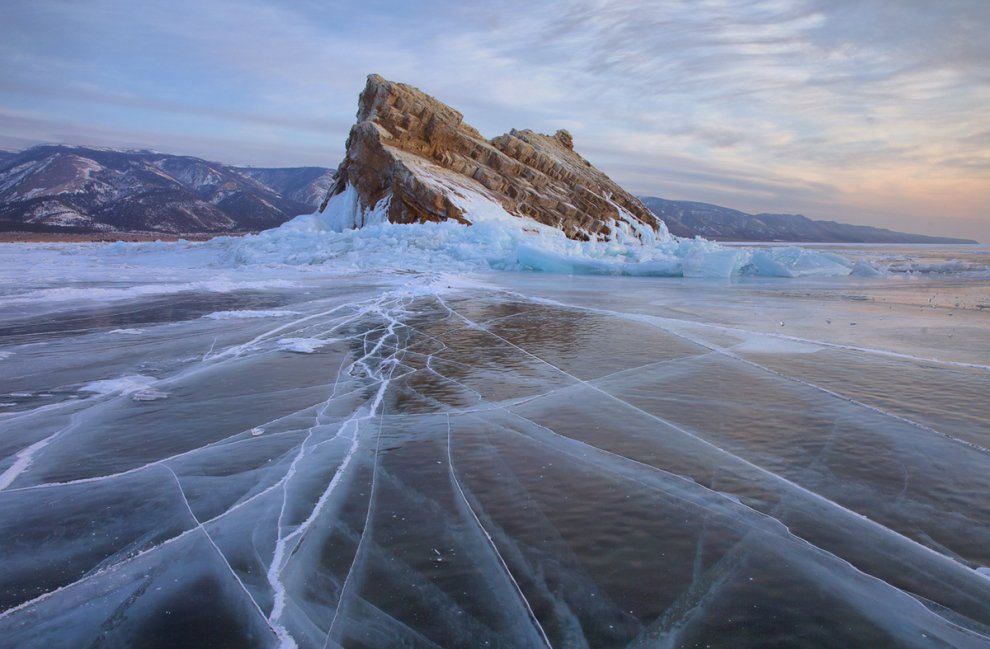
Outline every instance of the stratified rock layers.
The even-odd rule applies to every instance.
[[[551,136],[522,129],[486,141],[477,130],[464,122],[461,113],[409,85],[388,81],[377,75],[370,75],[360,98],[356,124],[350,130],[345,155],[327,199],[352,185],[357,191],[364,208],[371,208],[388,198],[387,220],[396,223],[455,220],[469,225],[470,221],[455,196],[476,193],[498,202],[508,212],[560,229],[572,239],[605,239],[611,234],[616,222],[638,221],[656,232],[658,221],[640,201],[622,189],[573,150],[571,134],[562,130]]]

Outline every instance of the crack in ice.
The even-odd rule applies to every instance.
[[[608,398],[616,401],[626,407],[693,439],[719,453],[727,456],[789,487],[813,500],[851,516],[863,522],[868,526],[882,531],[933,557],[969,571],[968,567],[951,557],[942,554],[924,545],[853,510],[847,508],[768,469],[735,454],[674,423],[636,406],[608,392],[592,383],[573,376],[560,368],[494,333],[486,330],[448,306],[438,295],[437,298],[445,308],[462,319],[468,326],[484,331],[539,362],[543,363]]]
[[[282,634],[268,622],[267,618],[255,599],[231,565],[226,557],[206,528],[194,513],[185,493],[177,474],[167,465],[162,466],[170,473],[177,487],[183,502],[197,529],[201,531],[224,564],[227,569],[251,604],[254,609],[273,633],[283,642],[283,646],[295,648],[294,644],[286,646]]]
[[[529,615],[530,620],[539,632],[542,639],[547,647],[552,649],[552,645],[543,627],[540,623],[522,589],[512,573],[490,534],[483,524],[471,505],[466,496],[454,469],[451,445],[451,427],[449,414],[446,418],[447,428],[447,445],[448,467],[450,478],[464,504],[478,527],[484,535],[505,573],[513,585]]]

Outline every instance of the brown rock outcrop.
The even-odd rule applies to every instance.
[[[552,136],[517,129],[488,141],[464,120],[459,112],[409,85],[388,81],[373,73],[360,97],[356,124],[350,129],[345,156],[324,202],[353,184],[365,209],[390,196],[387,219],[396,223],[454,220],[471,224],[455,197],[473,192],[497,201],[509,213],[561,229],[570,239],[606,238],[617,220],[634,219],[657,231],[658,221],[646,207],[574,151],[572,136],[562,129]],[[624,219],[617,206],[627,213]]]

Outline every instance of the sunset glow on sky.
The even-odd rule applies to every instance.
[[[232,163],[264,166],[337,165],[367,73],[414,85],[455,107],[488,138],[514,128],[572,131],[576,149],[633,193],[715,203],[751,212],[784,212],[921,233],[990,239],[990,1],[892,2],[879,0],[673,1],[474,2],[179,0],[136,3],[120,0],[38,1],[6,1],[0,32],[0,148],[15,150],[46,142],[154,149]]]

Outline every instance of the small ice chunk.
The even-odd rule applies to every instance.
[[[688,249],[683,261],[683,277],[704,278],[727,278],[738,273],[744,262],[746,255],[744,251],[733,249],[717,249],[713,246],[695,240],[693,248]]]
[[[29,398],[35,395],[30,392],[14,392],[10,393],[10,397],[21,398]]]
[[[327,345],[334,341],[333,339],[327,340],[312,338],[283,338],[278,341],[279,349],[292,352],[310,354]]]
[[[849,275],[860,277],[878,277],[883,275],[882,271],[867,262],[861,261],[857,261],[854,265]]]
[[[251,436],[258,436],[262,435],[265,431],[262,427],[255,427],[251,429],[250,428],[250,432]]]
[[[144,390],[150,387],[157,380],[152,377],[144,375],[129,375],[113,379],[107,379],[92,382],[83,386],[78,390],[81,392],[91,392],[102,395],[113,394],[130,394]]]
[[[844,258],[834,254],[809,250],[794,246],[753,250],[747,274],[774,277],[838,276],[848,275],[851,271],[852,264]]]

